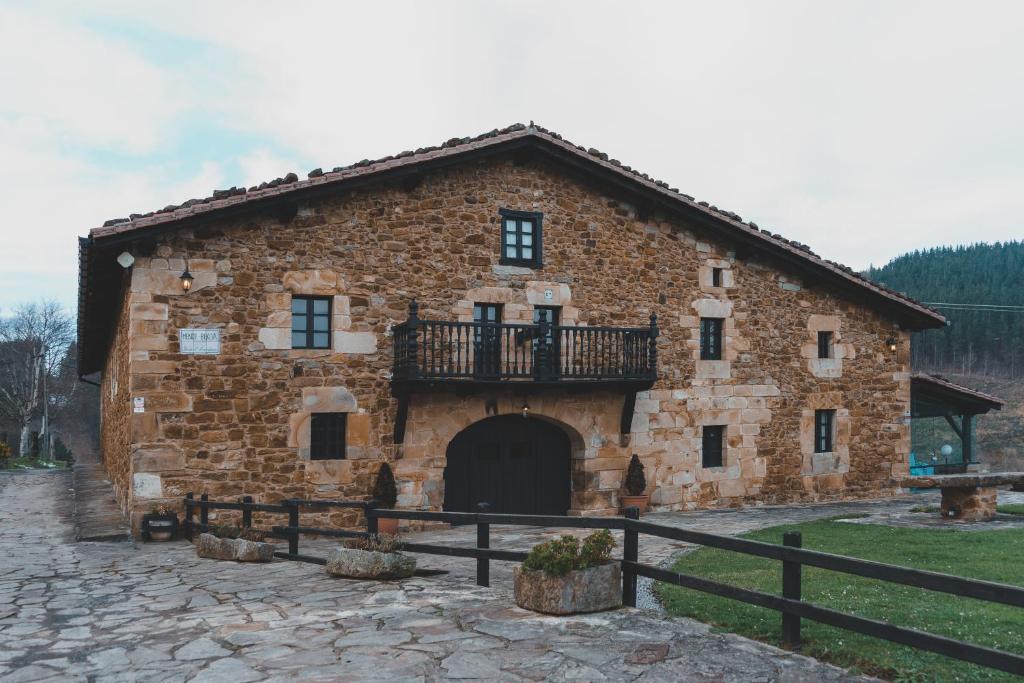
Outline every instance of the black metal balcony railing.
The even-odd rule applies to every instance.
[[[415,302],[412,302],[408,320],[394,328],[394,381],[422,380],[515,381],[553,382],[570,381],[652,381],[656,378],[657,364],[656,339],[658,335],[656,316],[652,315],[650,326],[645,328],[584,327],[519,324],[458,322],[419,319]]]

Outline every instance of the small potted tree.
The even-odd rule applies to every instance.
[[[567,535],[534,546],[520,567],[514,568],[514,594],[516,604],[525,609],[548,614],[563,615],[600,611],[618,607],[622,605],[620,564],[609,557],[615,542],[607,528],[589,535],[581,545],[578,538]]]
[[[637,454],[633,454],[627,469],[624,488],[628,494],[620,496],[621,505],[623,509],[630,507],[637,507],[642,515],[646,510],[648,503],[648,497],[645,493],[647,485],[643,465],[640,461]]]
[[[212,559],[230,560],[244,562],[268,562],[272,560],[275,548],[273,544],[266,541],[267,533],[261,530],[224,525],[211,527],[209,532],[200,534],[196,547],[197,556]]]
[[[382,509],[393,509],[397,502],[397,487],[390,464],[384,461],[378,471],[372,497]],[[397,533],[399,519],[378,518],[378,530],[379,534],[393,535]]]
[[[151,507],[150,512],[144,515],[141,524],[141,530],[144,540],[163,542],[171,540],[176,532],[179,524],[177,515],[166,505],[158,504]]]
[[[330,554],[327,559],[326,570],[331,575],[352,578],[381,579],[400,579],[412,576],[416,567],[416,559],[400,552],[401,544],[397,536],[381,534],[361,538],[351,539],[345,542],[343,546]]]

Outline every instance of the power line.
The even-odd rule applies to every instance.
[[[926,305],[934,307],[945,308],[955,310],[1001,312],[1024,313],[1024,305],[1009,305],[969,303],[933,302],[922,302]]]

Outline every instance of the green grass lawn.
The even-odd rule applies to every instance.
[[[825,520],[803,524],[779,526],[744,534],[744,538],[780,544],[785,531],[801,531],[804,548],[1015,585],[1024,585],[1024,529],[974,532],[903,528]],[[1024,655],[1024,609],[995,604],[818,569],[803,567],[803,599],[830,608]],[[1020,681],[1011,675],[805,620],[803,624],[803,653],[850,669],[896,681]],[[674,586],[660,584],[655,588],[668,611],[674,615],[692,617],[738,634],[781,645],[781,615],[776,612]],[[752,589],[781,594],[781,563],[731,552],[702,548],[679,559],[675,571]]]
[[[67,463],[63,461],[52,460],[45,460],[29,457],[27,458],[8,458],[0,467],[0,469],[18,470],[21,469],[61,469],[67,467]]]

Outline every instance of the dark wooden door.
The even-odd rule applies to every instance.
[[[483,379],[496,379],[500,376],[501,364],[501,339],[500,328],[502,308],[500,304],[474,304],[474,322],[483,324],[475,328],[474,341],[474,375]]]
[[[539,419],[513,415],[488,418],[471,426],[456,436],[449,445],[444,476],[445,484],[444,510],[475,513],[479,502],[489,503],[491,512],[525,514],[565,515],[570,505],[570,443],[567,435],[558,427]]]

